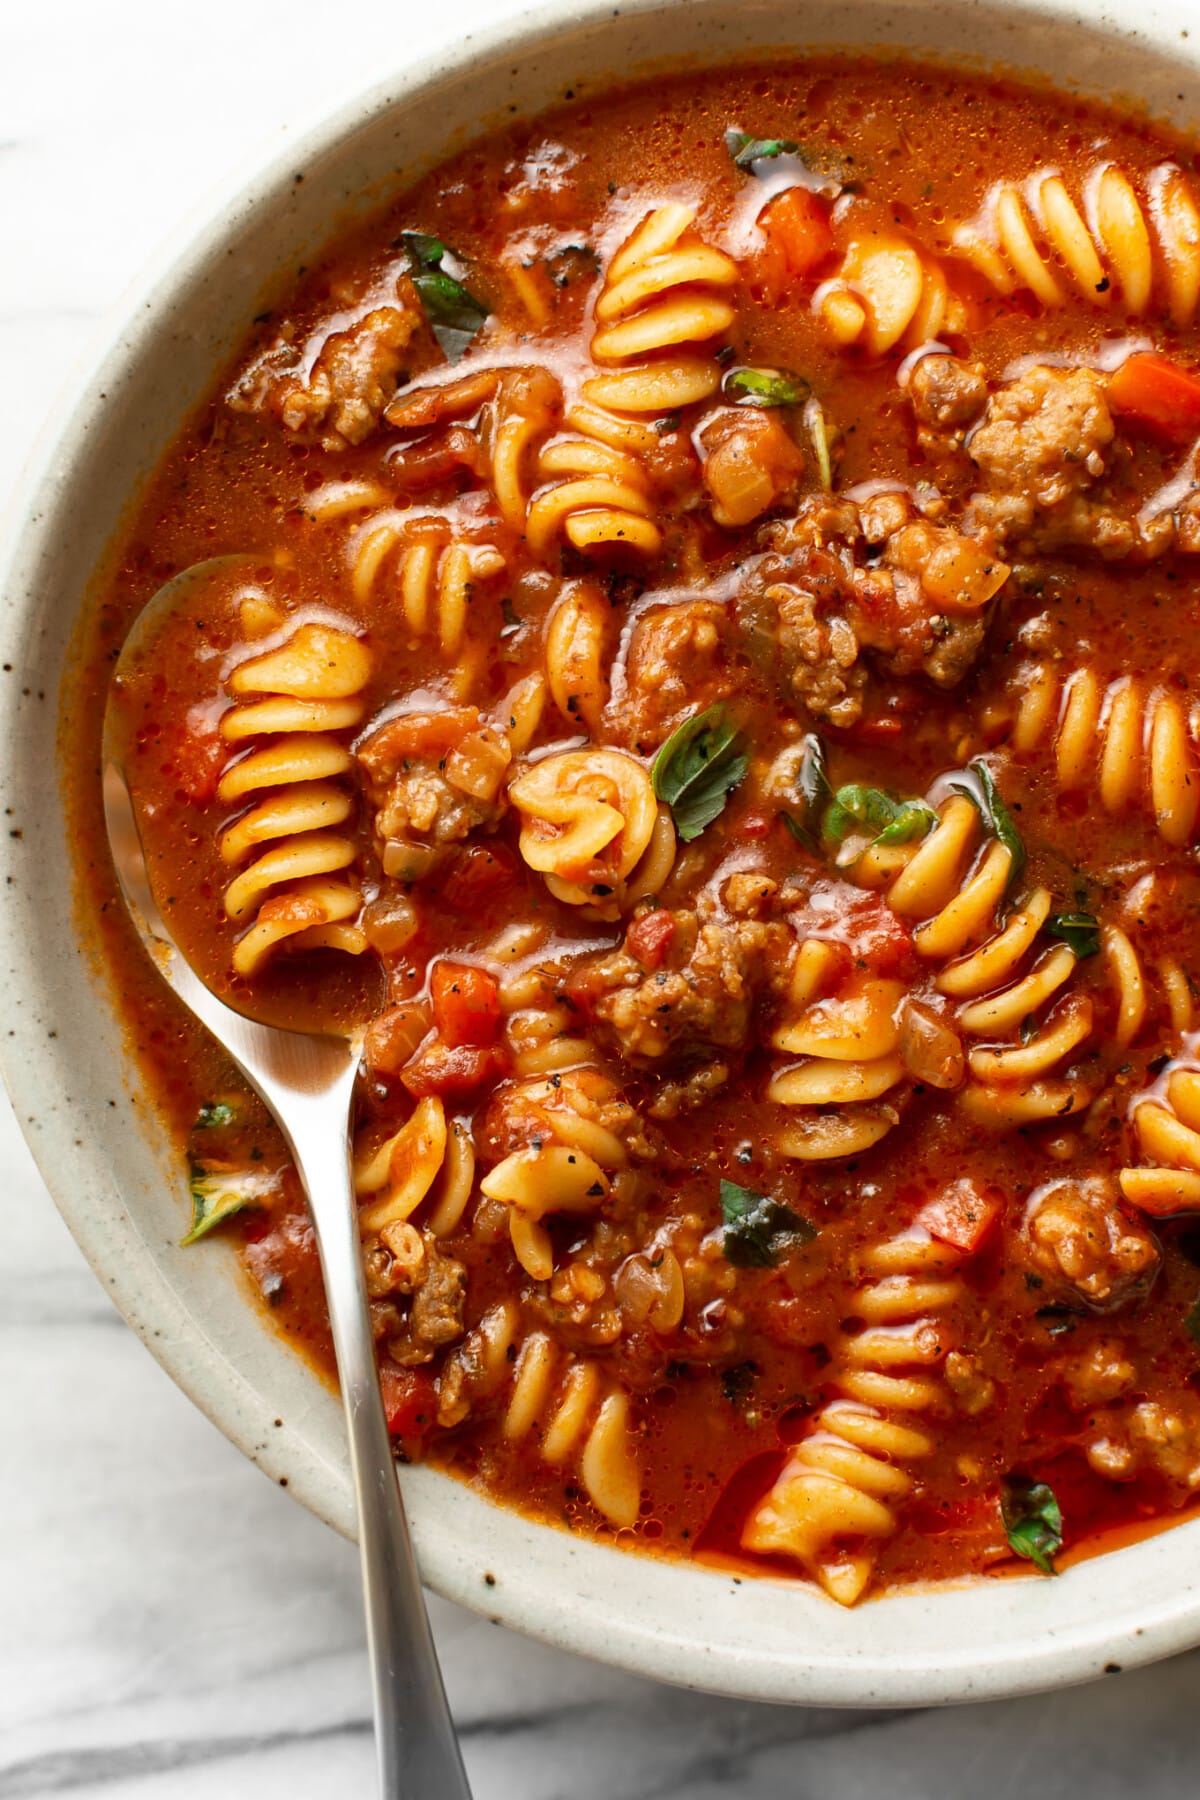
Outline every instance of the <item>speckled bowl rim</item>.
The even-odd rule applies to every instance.
[[[56,704],[65,646],[91,576],[142,477],[238,336],[206,337],[235,280],[259,292],[284,262],[279,246],[316,241],[313,210],[362,193],[364,179],[395,184],[395,143],[425,120],[427,154],[404,152],[406,174],[419,172],[486,111],[499,118],[510,90],[525,110],[548,101],[571,74],[590,86],[692,53],[701,62],[769,46],[883,46],[1034,70],[1092,93],[1137,95],[1157,115],[1200,118],[1200,73],[1185,0],[1116,0],[1103,7],[960,0],[848,0],[835,11],[813,0],[627,0],[627,4],[548,5],[466,38],[288,139],[285,149],[181,229],[120,307],[87,376],[57,407],[12,502],[0,590],[0,765],[6,828],[0,839],[0,942],[5,1000],[0,1060],[18,1119],[66,1221],[113,1300],[174,1379],[235,1444],[321,1518],[352,1536],[353,1509],[336,1401],[246,1306],[230,1253],[186,1261],[179,1252],[180,1174],[124,1048],[107,981],[77,943],[70,897],[72,864],[55,763]],[[403,1472],[423,1573],[436,1591],[546,1642],[660,1679],[748,1698],[836,1705],[916,1705],[1009,1695],[1081,1681],[1200,1644],[1200,1520],[1070,1569],[1055,1581],[982,1581],[904,1593],[843,1613],[803,1584],[754,1580],[630,1554],[534,1523],[425,1468]],[[373,160],[352,172],[367,140]]]

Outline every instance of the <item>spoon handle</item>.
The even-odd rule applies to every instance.
[[[326,1112],[319,1130],[292,1131],[298,1169],[307,1194],[316,1229],[348,1433],[350,1461],[357,1494],[360,1549],[368,1644],[372,1674],[381,1795],[387,1800],[471,1800],[430,1630],[381,1399],[361,1260],[348,1133],[332,1129]]]

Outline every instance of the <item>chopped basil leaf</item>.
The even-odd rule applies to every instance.
[[[750,1360],[730,1367],[723,1371],[721,1379],[723,1397],[733,1405],[738,1406],[748,1397],[760,1372],[757,1364]]]
[[[827,771],[827,758],[823,740],[815,733],[808,733],[804,740],[804,748],[797,778],[797,785],[808,809],[812,811],[832,798],[832,790]]]
[[[1200,1346],[1200,1294],[1184,1317],[1185,1328],[1196,1343]]]
[[[453,253],[437,238],[427,234],[407,232],[400,235],[411,262],[410,276],[428,320],[441,347],[451,361],[457,361],[490,314],[488,308],[460,282],[442,268],[442,260]]]
[[[1082,959],[1098,954],[1100,949],[1099,926],[1095,916],[1085,912],[1053,914],[1044,926],[1047,934],[1066,943],[1078,958]]]
[[[1053,1303],[1036,1309],[1035,1317],[1052,1337],[1067,1335],[1076,1329],[1080,1318],[1085,1316],[1081,1308],[1062,1303]]]
[[[817,462],[818,475],[823,492],[832,492],[833,478],[829,434],[825,414],[820,402],[811,397],[805,406],[804,417]]]
[[[600,272],[600,260],[597,252],[592,246],[582,243],[563,244],[544,258],[552,281],[557,288],[563,289],[580,280],[592,281]]]
[[[900,800],[880,789],[860,784],[851,784],[838,789],[826,811],[823,823],[823,834],[835,843],[841,843],[856,825],[874,832],[872,842],[885,845],[903,844],[925,835],[937,821],[937,813],[922,800]]]
[[[180,1242],[184,1246],[193,1245],[235,1214],[258,1203],[273,1185],[273,1177],[245,1170],[228,1173],[207,1171],[194,1164],[190,1171],[190,1189],[193,1206],[192,1227]]]
[[[725,144],[736,166],[752,174],[754,161],[798,153],[800,147],[798,143],[790,140],[772,139],[761,139],[735,129],[729,129],[725,135]]]
[[[722,393],[739,404],[752,404],[767,408],[795,406],[807,398],[810,391],[808,384],[800,378],[787,375],[775,370],[745,367],[730,370],[722,380]]]
[[[224,1101],[205,1103],[200,1107],[193,1128],[197,1130],[205,1130],[225,1127],[233,1123],[235,1115],[233,1107]]]
[[[1011,887],[1018,879],[1025,866],[1026,854],[1022,840],[1010,813],[996,786],[990,770],[985,762],[979,760],[970,764],[963,777],[952,779],[948,784],[953,790],[966,796],[977,808],[987,830],[1010,851],[1011,860],[1007,886]]]
[[[1048,1484],[1017,1476],[1008,1476],[1002,1482],[1000,1503],[1002,1520],[1009,1545],[1017,1555],[1031,1561],[1042,1572],[1051,1575],[1056,1573],[1053,1559],[1062,1546],[1062,1516],[1055,1494]]]
[[[794,816],[786,812],[781,812],[780,816],[785,826],[794,840],[811,853],[819,855],[819,845],[813,833],[799,820]]]
[[[796,784],[803,803],[803,817],[799,819],[785,812],[781,815],[787,828],[796,841],[816,855],[820,848],[813,824],[819,813],[833,797],[828,777],[825,747],[817,733],[808,733],[803,741],[803,752],[796,779]]]
[[[684,842],[692,842],[722,813],[733,789],[743,780],[750,762],[741,750],[739,733],[722,707],[716,704],[683,723],[659,749],[653,765],[652,776],[655,795],[671,807],[676,830]]]
[[[720,1197],[724,1226],[722,1245],[727,1260],[736,1267],[766,1268],[775,1266],[781,1254],[812,1241],[818,1235],[815,1227],[785,1204],[721,1178]]]

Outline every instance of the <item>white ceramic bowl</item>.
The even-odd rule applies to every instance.
[[[375,200],[399,172],[414,177],[514,104],[524,112],[686,56],[709,62],[770,48],[888,46],[1033,70],[1101,96],[1126,95],[1183,124],[1200,120],[1200,32],[1187,39],[1192,0],[1110,0],[1104,7],[939,0],[638,0],[582,6],[563,0],[390,81],[309,135],[246,186],[127,302],[111,347],[75,409],[58,421],[19,501],[0,630],[0,751],[7,827],[0,837],[5,1074],[26,1135],[70,1228],[125,1316],[180,1385],[251,1459],[342,1532],[353,1531],[353,1509],[338,1404],[249,1307],[228,1248],[179,1249],[184,1177],[123,1046],[106,979],[77,948],[70,854],[55,767],[56,712],[66,646],[97,564],[144,478],[278,282],[324,239],[331,216]],[[866,1705],[924,1703],[1017,1693],[1080,1680],[1200,1643],[1200,1520],[1072,1568],[1056,1581],[988,1581],[904,1594],[844,1613],[805,1585],[747,1580],[621,1553],[524,1520],[428,1469],[403,1475],[423,1570],[437,1591],[547,1641],[667,1680],[759,1699]]]

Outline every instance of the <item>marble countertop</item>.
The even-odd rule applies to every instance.
[[[246,1464],[171,1384],[113,1311],[53,1209],[5,1102],[0,1106],[0,1800],[66,1793],[106,1800],[276,1800],[373,1792],[368,1692],[354,1552]],[[0,18],[0,494],[106,308],[173,223],[246,154],[271,148],[287,122],[331,106],[399,60],[507,10],[506,0],[458,0],[451,23],[422,18],[413,0],[360,0],[349,16],[305,0],[211,0],[200,10],[149,0],[61,0],[54,7],[7,7]],[[707,1800],[718,1794],[761,1800],[820,1794],[824,1800],[937,1800],[969,1794],[988,1800],[1171,1799],[1194,1791],[1197,1655],[1067,1694],[936,1714],[769,1709],[670,1690],[549,1651],[435,1600],[433,1621],[478,1800]],[[330,16],[351,20],[344,36],[327,38]]]

